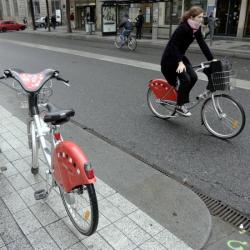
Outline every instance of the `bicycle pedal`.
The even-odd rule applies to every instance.
[[[42,190],[38,190],[34,192],[34,196],[35,200],[39,200],[47,198],[48,194],[48,192],[44,189],[40,189]]]

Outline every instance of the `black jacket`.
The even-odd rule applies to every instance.
[[[196,39],[203,53],[209,61],[213,59],[213,56],[209,48],[205,42],[202,35],[201,30],[201,26],[198,31],[193,34],[193,30],[192,29],[187,22],[182,22],[178,27],[173,34],[166,47],[163,54],[161,61],[161,66],[164,67],[170,64],[178,66],[178,62],[182,61],[184,58],[184,62],[186,60],[185,55],[186,52],[191,43]]]

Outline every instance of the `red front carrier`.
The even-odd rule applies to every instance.
[[[69,192],[76,187],[81,185],[94,183],[96,180],[94,173],[89,161],[79,146],[74,143],[70,141],[61,141],[55,148],[53,154],[53,159],[54,177],[58,184],[63,187],[65,192]]]
[[[177,100],[177,92],[175,88],[176,87],[171,86],[166,80],[162,79],[154,79],[149,82],[148,86],[152,91],[157,99],[172,101],[176,102]]]

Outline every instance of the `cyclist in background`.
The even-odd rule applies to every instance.
[[[129,15],[127,14],[125,14],[123,18],[123,20],[121,24],[120,23],[119,28],[123,28],[123,30],[120,36],[121,37],[122,45],[122,47],[125,43],[125,37],[128,37],[133,29],[133,25],[130,19],[129,20]]]

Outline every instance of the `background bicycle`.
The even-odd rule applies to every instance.
[[[123,42],[123,40],[120,33],[116,35],[114,43],[117,48],[121,48],[126,45],[131,51],[134,51],[137,47],[137,43],[136,38],[134,38],[131,34],[131,33],[127,36],[124,37],[125,41],[124,45]]]
[[[234,137],[241,133],[245,125],[245,112],[241,105],[232,97],[224,92],[231,90],[235,85],[235,75],[232,70],[232,66],[228,60],[205,62],[193,67],[198,72],[202,72],[206,74],[208,78],[208,82],[206,90],[201,94],[196,97],[196,99],[187,104],[188,109],[192,109],[202,101],[204,101],[201,110],[201,119],[202,123],[210,133],[219,138],[225,139],[229,139]],[[161,79],[154,79],[149,82],[148,87],[147,99],[148,105],[153,114],[160,118],[165,119],[175,118],[179,116],[176,112],[177,94],[178,96],[177,90],[165,80]]]
[[[4,74],[0,79],[11,78],[15,80],[14,85],[21,95],[27,98],[28,102],[29,120],[27,125],[28,139],[28,143],[32,153],[32,163],[31,171],[35,176],[39,171],[39,163],[38,153],[40,148],[43,152],[48,168],[46,171],[46,188],[34,192],[35,200],[46,199],[50,193],[51,189],[58,187],[65,208],[70,219],[79,232],[85,235],[90,235],[94,233],[97,227],[99,214],[97,200],[94,185],[96,180],[92,166],[87,157],[77,144],[71,141],[64,140],[59,130],[60,126],[70,120],[74,116],[75,111],[71,109],[59,110],[54,105],[47,103],[48,97],[52,95],[52,79],[60,81],[67,85],[69,82],[61,78],[57,70],[47,69],[37,74],[29,74],[20,70],[12,69],[4,70]]]

